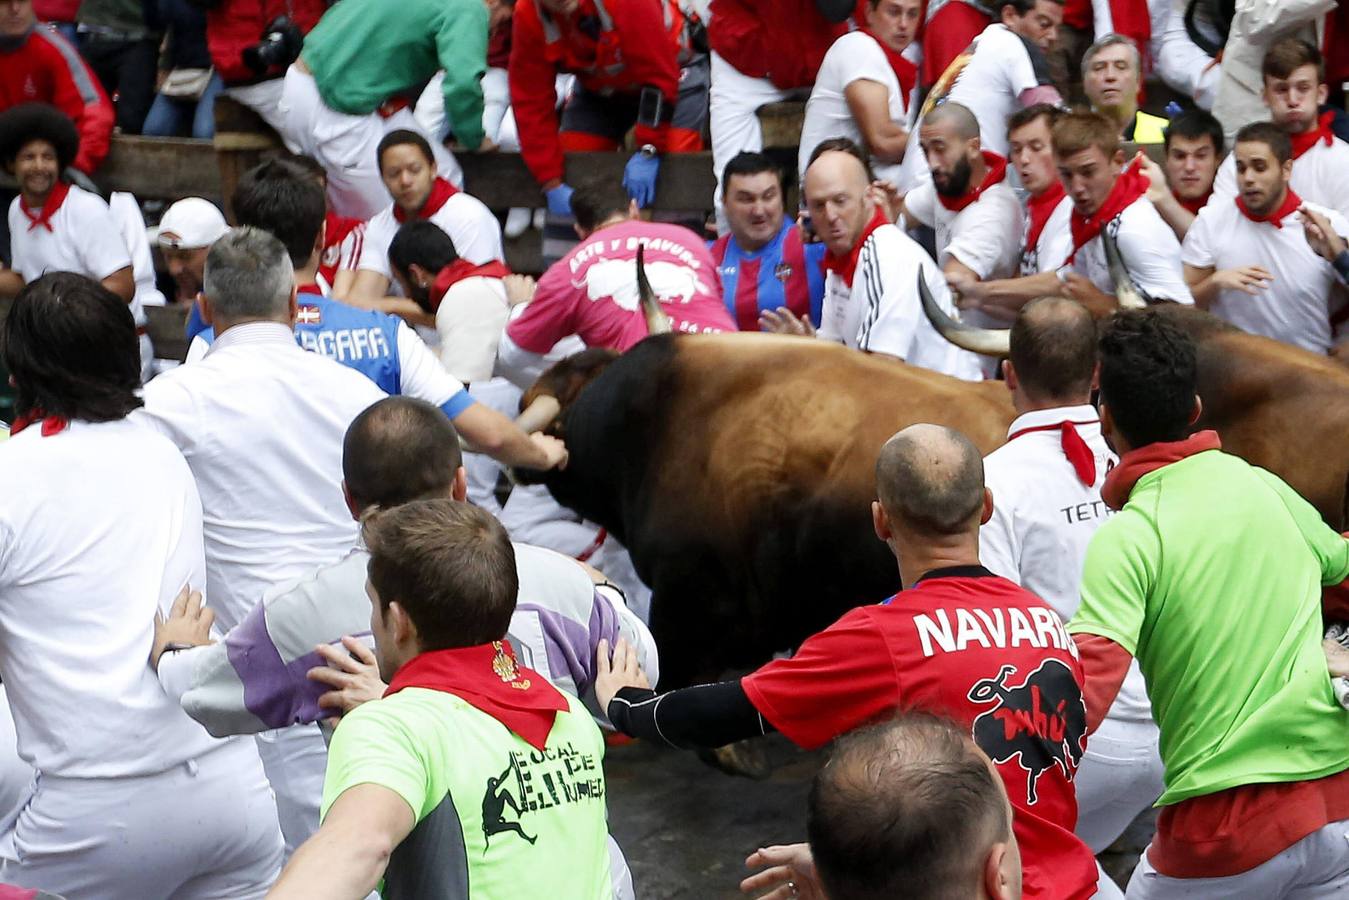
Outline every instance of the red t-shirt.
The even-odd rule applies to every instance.
[[[854,609],[824,631],[808,639],[791,659],[775,660],[741,680],[750,701],[773,726],[801,747],[815,748],[841,734],[902,709],[921,709],[970,725],[974,740],[996,764],[1014,809],[1014,829],[1023,859],[1023,893],[1026,898],[1086,898],[1096,893],[1097,869],[1091,850],[1071,833],[1078,817],[1073,779],[1086,742],[1086,717],[1082,694],[1083,675],[1073,642],[1052,610],[1032,593],[977,566],[938,570],[882,604]]]

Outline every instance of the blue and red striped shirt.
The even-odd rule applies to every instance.
[[[722,282],[724,301],[741,331],[757,331],[760,312],[786,307],[798,316],[808,316],[815,326],[819,327],[824,287],[823,258],[826,249],[823,243],[804,243],[794,222],[785,220],[781,230],[767,245],[752,253],[741,250],[730,233],[710,244],[710,251]]]

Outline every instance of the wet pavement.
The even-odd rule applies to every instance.
[[[804,814],[810,780],[825,757],[823,753],[802,753],[778,735],[763,740],[774,771],[764,782],[729,776],[707,766],[694,753],[670,750],[639,742],[608,749],[606,767],[611,831],[627,855],[639,900],[670,900],[688,898],[719,900],[741,897],[737,883],[748,873],[743,860],[759,846],[805,840]],[[1152,813],[1143,815],[1115,847],[1100,856],[1108,872],[1123,884],[1151,833]]]

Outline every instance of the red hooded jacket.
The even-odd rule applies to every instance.
[[[781,90],[811,87],[826,53],[834,41],[848,30],[847,22],[831,23],[820,14],[814,0],[712,0],[708,33],[710,48],[747,77],[766,78]]]
[[[242,54],[245,49],[258,43],[266,27],[279,16],[285,14],[306,34],[315,26],[328,5],[323,0],[222,0],[207,13],[207,41],[212,63],[226,85],[243,85],[283,76],[286,68],[276,67],[261,75],[243,63]]]
[[[602,94],[633,93],[648,85],[659,89],[671,110],[678,96],[680,37],[685,23],[673,0],[580,0],[577,11],[566,19],[541,16],[535,0],[524,0],[515,6],[509,67],[510,94],[524,160],[539,184],[563,176],[563,154],[558,139],[559,121],[556,108],[555,75],[572,72],[586,91]],[[637,125],[636,142],[665,149],[667,126],[654,129]],[[582,23],[599,25],[582,29]]]
[[[90,175],[108,155],[115,116],[113,106],[92,71],[74,48],[65,39],[43,26],[34,26],[14,51],[0,50],[0,111],[28,102],[42,102],[57,107],[73,120],[80,137],[80,144],[74,167]]]

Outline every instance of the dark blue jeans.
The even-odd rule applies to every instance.
[[[199,100],[166,96],[161,94],[156,95],[144,122],[142,133],[147,136],[170,137],[189,137],[210,140],[214,134],[214,100],[223,88],[223,83],[218,73],[214,73],[207,87]]]

